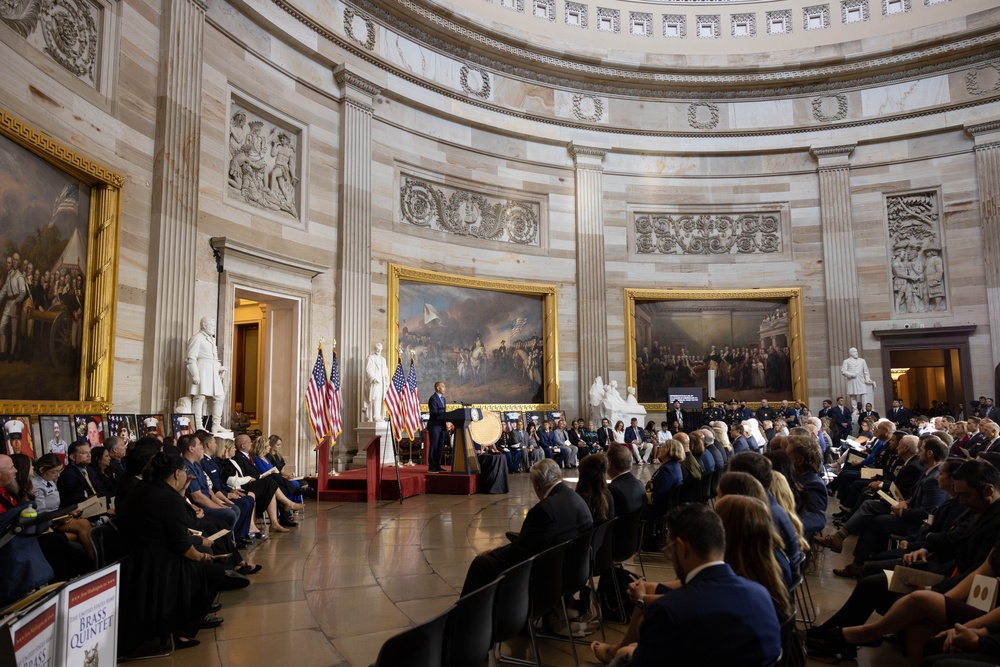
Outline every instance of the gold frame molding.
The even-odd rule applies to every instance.
[[[388,267],[388,278],[387,293],[388,303],[387,316],[388,324],[386,357],[391,363],[392,357],[399,354],[399,286],[400,280],[538,296],[542,296],[543,323],[544,384],[543,395],[545,404],[476,404],[481,409],[495,411],[545,411],[559,409],[557,289],[556,285],[518,282],[504,280],[477,278],[413,268],[390,263]],[[421,409],[427,411],[427,405],[421,402]],[[449,404],[449,409],[460,406]]]
[[[84,320],[79,383],[79,401],[28,401],[8,400],[0,401],[0,411],[10,414],[106,414],[111,411],[118,275],[119,238],[122,190],[125,180],[123,175],[89,159],[76,151],[0,109],[0,134],[40,157],[91,188],[85,289]]]
[[[635,315],[636,301],[724,300],[786,300],[788,309],[792,384],[792,398],[804,402],[808,400],[808,388],[804,334],[802,296],[802,288],[780,288],[745,290],[661,290],[625,288],[626,358],[626,386],[635,386],[637,374],[636,365],[636,336]],[[649,411],[665,412],[667,405],[662,403],[641,403]]]

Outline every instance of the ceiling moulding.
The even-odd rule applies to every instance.
[[[911,49],[856,58],[846,62],[840,57],[810,63],[777,63],[768,68],[707,67],[702,69],[660,68],[605,65],[598,56],[574,58],[562,52],[547,51],[535,42],[483,31],[481,27],[419,0],[351,0],[350,4],[369,14],[389,30],[405,35],[426,47],[510,76],[554,86],[569,87],[612,95],[665,98],[706,97],[714,93],[727,98],[736,96],[757,97],[774,95],[776,89],[802,94],[894,81],[911,75],[923,75],[989,59],[1000,49],[1000,32],[990,25],[977,33],[968,32],[915,46]],[[287,7],[290,0],[272,0],[280,6]],[[705,5],[717,7],[723,3]]]

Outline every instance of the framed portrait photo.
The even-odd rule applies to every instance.
[[[197,429],[195,422],[195,418],[194,414],[186,413],[174,413],[171,417],[172,433],[174,438],[177,439],[184,435],[194,433]]]
[[[166,433],[165,426],[165,419],[163,414],[136,414],[137,422],[137,426],[140,438],[146,435],[152,435],[161,437],[165,437]]]
[[[83,442],[87,442],[93,447],[103,445],[105,436],[105,418],[101,415],[74,415],[75,440]]]
[[[12,415],[1,417],[7,454],[24,454],[33,459],[39,455],[34,441],[31,418],[27,415]]]
[[[57,455],[64,461],[67,454],[68,445],[75,440],[73,420],[67,415],[40,415],[38,419],[40,428],[40,449],[42,454],[53,453]]]
[[[107,419],[108,433],[109,437],[120,437],[124,439],[126,443],[131,442],[136,442],[139,437],[139,431],[137,425],[135,414],[108,414]]]
[[[388,330],[386,357],[391,373],[399,356],[405,365],[408,359],[414,359],[419,383],[428,393],[420,398],[425,401],[437,381],[446,382],[449,401],[467,403],[491,411],[526,410],[555,410],[558,405],[558,364],[556,286],[552,285],[475,278],[411,268],[390,264],[388,280]]]
[[[67,414],[102,413],[110,408],[115,321],[120,211],[123,176],[91,160],[0,109],[0,175],[6,203],[0,233],[5,255],[0,260],[6,294],[3,305],[3,326],[18,328],[19,335],[2,336],[0,379],[0,411],[16,414],[63,412]]]

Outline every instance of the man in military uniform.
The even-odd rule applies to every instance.
[[[727,425],[732,426],[732,425],[740,422],[740,411],[736,400],[732,400],[726,407],[724,419]]]
[[[747,405],[747,403],[744,399],[739,402],[738,416],[738,420],[741,424],[745,420],[753,418],[753,413]]]
[[[2,316],[0,316],[0,359],[5,359],[9,362],[13,362],[17,346],[21,312],[22,305],[28,296],[28,288],[23,274],[20,269],[20,258],[18,253],[13,253],[9,259],[9,268],[6,282],[0,290],[0,303],[2,303]]]
[[[725,417],[725,413],[723,409],[716,406],[714,397],[709,397],[707,402],[708,406],[703,411],[703,424],[709,424],[714,421],[722,421]]]
[[[761,405],[757,410],[755,415],[757,420],[762,423],[766,420],[773,421],[776,416],[775,410],[768,405],[767,399],[761,399]]]

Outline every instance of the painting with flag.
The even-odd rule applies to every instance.
[[[408,387],[406,377],[403,370],[401,358],[397,356],[397,365],[384,400],[389,413],[394,436],[397,441],[410,434],[407,418]]]
[[[419,394],[417,386],[417,379],[415,367],[415,360],[411,355],[411,360],[409,372],[407,378],[407,408],[406,413],[407,423],[406,425],[410,433],[411,438],[417,436],[421,429],[422,422],[421,415]]]
[[[309,421],[315,437],[317,447],[330,432],[330,415],[327,405],[326,375],[321,344],[318,349],[317,356],[306,391],[306,401]]]
[[[326,405],[329,417],[331,440],[335,442],[343,430],[342,420],[341,388],[340,383],[339,362],[334,341],[334,348],[332,352],[331,367],[329,381],[326,386]]]

